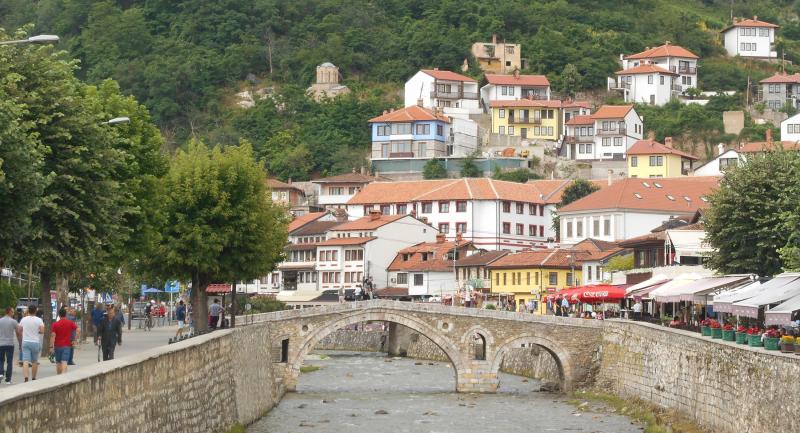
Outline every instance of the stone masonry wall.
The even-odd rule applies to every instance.
[[[333,350],[356,351],[372,352],[385,351],[387,333],[378,331],[337,330],[333,332],[320,341],[314,348],[318,350]]]
[[[269,343],[264,341],[266,333],[262,325],[234,330],[219,331],[171,345],[154,349],[135,355],[76,370],[66,375],[45,378],[29,384],[4,389],[0,398],[0,431],[20,433],[63,433],[120,432],[167,433],[224,432],[235,422],[246,424],[254,421],[275,405],[283,393],[282,383],[273,377]]]
[[[633,396],[666,408],[676,409],[715,433],[779,433],[800,432],[800,368],[800,357],[732,343],[700,336],[696,333],[668,329],[654,325],[617,321],[608,321],[603,335],[601,365],[597,381],[598,388],[626,397]]]

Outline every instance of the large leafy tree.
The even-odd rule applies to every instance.
[[[710,258],[711,267],[723,273],[754,273],[764,276],[770,276],[780,272],[784,265],[792,269],[797,263],[792,259],[800,243],[800,226],[797,215],[800,186],[800,153],[780,151],[757,156],[749,156],[742,166],[728,169],[719,187],[710,197],[711,206],[705,216],[706,240],[717,250]]]
[[[251,147],[246,142],[238,146],[209,148],[201,142],[192,141],[186,150],[179,151],[173,160],[168,173],[163,179],[164,201],[163,206],[164,224],[158,248],[149,265],[163,276],[193,281],[191,295],[194,322],[200,331],[207,327],[207,297],[205,290],[210,282],[249,279],[258,277],[271,270],[276,262],[280,260],[287,234],[286,230],[287,218],[285,210],[271,202],[265,190],[266,173],[261,165],[255,161]]]

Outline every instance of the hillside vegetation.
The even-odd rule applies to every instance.
[[[173,145],[182,145],[190,135],[226,144],[250,139],[260,156],[287,158],[278,165],[298,166],[296,173],[343,171],[358,163],[369,139],[364,121],[384,109],[399,103],[395,90],[420,67],[435,67],[458,70],[466,58],[472,65],[468,74],[481,78],[468,53],[473,42],[489,40],[492,35],[521,44],[531,69],[523,72],[547,74],[556,91],[562,88],[560,76],[566,65],[573,64],[581,75],[579,89],[605,88],[605,79],[618,69],[617,57],[671,40],[710,60],[701,62],[701,88],[744,90],[748,74],[757,79],[774,72],[774,67],[713,59],[723,53],[717,33],[730,21],[730,0],[553,0],[549,1],[503,0],[488,2],[477,0],[147,0],[94,1],[88,0],[0,0],[0,25],[10,31],[32,22],[36,33],[54,33],[62,36],[62,46],[82,62],[81,76],[92,83],[111,77],[151,110],[153,118]],[[800,61],[800,27],[796,0],[739,0],[733,4],[734,16],[755,16],[782,25],[777,47],[790,61]],[[355,96],[321,104],[308,101],[302,93],[314,77],[315,66],[325,61],[337,63]],[[249,79],[261,86],[275,86],[279,109],[268,99],[247,112],[223,102]]]

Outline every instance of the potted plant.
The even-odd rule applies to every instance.
[[[795,338],[789,335],[785,335],[780,338],[780,349],[782,353],[794,353],[795,349]]]
[[[709,326],[711,330],[711,335],[713,339],[721,339],[722,337],[722,329],[721,325],[717,320],[711,319],[709,323]]]
[[[701,335],[704,336],[711,336],[711,330],[709,326],[710,322],[711,319],[707,318],[706,318],[700,322]]]
[[[722,328],[722,339],[725,341],[735,341],[736,339],[736,335],[735,337],[736,332],[731,324],[725,324]]]
[[[752,347],[759,347],[763,346],[763,342],[761,340],[761,330],[757,327],[752,327],[747,330],[748,338],[748,345]]]
[[[737,345],[738,344],[747,344],[747,329],[743,325],[739,325],[737,328],[735,335]]]
[[[775,329],[769,329],[765,334],[764,342],[764,346],[766,350],[779,350],[780,338],[781,336],[779,331]]]

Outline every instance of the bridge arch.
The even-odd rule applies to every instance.
[[[558,368],[561,390],[567,392],[572,390],[575,382],[574,371],[570,354],[558,343],[548,338],[531,334],[525,334],[502,343],[494,354],[490,372],[498,374],[503,358],[511,349],[523,347],[522,345],[537,345],[549,353],[553,358]]]
[[[310,329],[305,336],[300,336],[301,340],[295,351],[290,352],[288,363],[291,385],[295,384],[300,372],[300,368],[306,356],[319,342],[332,333],[347,326],[368,321],[382,321],[396,323],[407,327],[428,338],[446,354],[453,366],[456,388],[458,388],[458,372],[465,368],[459,348],[438,329],[412,316],[392,311],[366,310],[343,316],[337,315],[334,319],[323,322]]]

